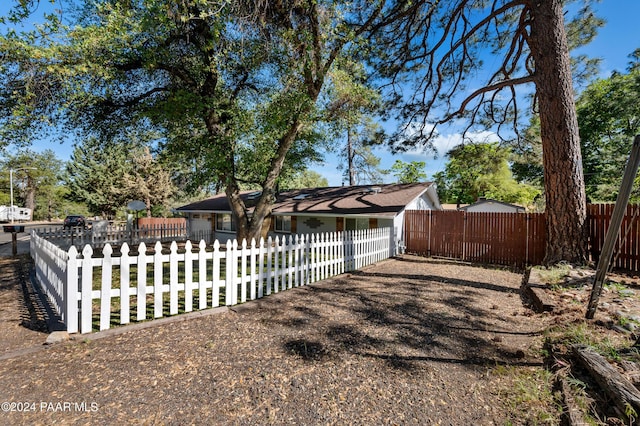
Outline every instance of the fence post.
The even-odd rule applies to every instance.
[[[101,285],[100,304],[100,318],[99,322],[100,326],[100,330],[106,330],[110,328],[111,302],[112,274],[112,255],[113,251],[111,245],[107,244],[102,251],[103,255],[102,264]]]
[[[258,263],[259,273],[258,271],[257,296],[258,298],[262,298],[264,294],[264,290],[263,288],[265,280],[264,261],[265,251],[264,249],[265,245],[265,241],[263,237],[261,237],[259,242],[258,253],[259,258]]]
[[[190,240],[187,240],[184,247],[185,251],[184,258],[184,297],[185,299],[184,304],[185,308],[185,312],[191,312],[193,309],[193,254],[192,250],[193,246]]]
[[[218,307],[220,304],[220,276],[221,260],[222,256],[220,250],[220,242],[216,239],[213,244],[212,269],[212,307]],[[207,305],[206,280],[205,245],[204,240],[200,240],[200,252],[199,291],[200,309],[204,309]]]
[[[288,279],[287,288],[290,289],[293,287],[293,274],[295,270],[294,265],[294,253],[295,247],[293,235],[289,235],[287,240],[288,240],[286,247],[287,247],[288,254],[287,269]]]
[[[228,239],[225,246],[226,250],[225,263],[225,306],[231,306],[234,304],[233,295],[233,267],[234,259],[232,246],[232,242]]]
[[[248,253],[247,246],[247,242],[245,238],[243,238],[241,246],[240,259],[241,263],[240,274],[241,279],[240,286],[240,302],[242,303],[246,302],[247,296],[247,285],[246,281],[247,277],[247,259]]]
[[[161,242],[157,241],[154,247],[155,252],[154,253],[154,318],[162,317],[163,313],[163,275],[162,252],[162,247]]]
[[[294,259],[294,286],[301,286],[301,268],[300,264],[301,258],[300,253],[301,241],[299,235],[295,233],[294,242],[294,248],[295,252]]]
[[[177,244],[175,240],[170,244],[170,257],[169,261],[170,275],[169,281],[170,305],[170,310],[169,314],[174,315],[178,313],[178,304],[179,306],[178,297],[178,266],[179,256],[177,252]]]
[[[273,289],[274,293],[278,293],[280,290],[280,254],[279,256],[280,250],[280,239],[277,234],[274,241],[274,249],[273,272]]]
[[[250,294],[249,296],[251,300],[256,300],[257,273],[257,269],[256,271],[257,266],[256,257],[258,253],[257,251],[255,238],[252,237],[250,247],[250,266],[249,264],[250,270]]]
[[[138,246],[137,269],[137,290],[136,294],[137,314],[137,320],[140,321],[146,319],[146,296],[147,274],[147,267],[146,244],[142,241]]]
[[[128,244],[124,242],[120,250],[121,254],[120,263],[120,303],[121,307],[120,324],[128,324],[130,321],[130,268],[129,253],[130,249]]]
[[[78,250],[73,246],[69,248],[68,253],[66,271],[66,277],[64,289],[64,299],[62,319],[66,326],[68,333],[76,333],[78,330]]]
[[[81,315],[80,332],[84,334],[92,331],[92,294],[93,274],[92,257],[93,251],[90,245],[88,245],[83,248],[82,254],[83,258],[81,264],[82,273],[81,294]]]

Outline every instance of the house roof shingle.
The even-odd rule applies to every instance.
[[[350,186],[314,188],[287,191],[279,193],[273,208],[273,214],[336,214],[340,215],[357,214],[363,214],[387,216],[394,216],[429,188],[433,183],[413,183],[411,184],[394,184]],[[206,211],[225,212],[231,210],[225,194],[219,194],[211,198],[180,207],[176,210],[185,212],[192,211]],[[254,191],[242,192],[241,197],[247,202]]]

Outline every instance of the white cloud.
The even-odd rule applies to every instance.
[[[443,158],[446,154],[449,151],[463,142],[462,133],[451,133],[449,134],[439,134],[432,140],[433,146],[437,153],[437,158]],[[480,132],[473,132],[467,133],[465,142],[468,143],[494,142],[499,140],[496,134],[490,131],[482,131]],[[416,148],[403,154],[403,157],[409,159],[409,161],[423,161],[433,159],[434,155],[432,152],[426,152],[420,148]]]
[[[418,148],[396,155],[392,155],[386,146],[373,147],[373,153],[381,159],[381,168],[388,169],[392,166],[395,160],[399,159],[405,162],[420,161],[424,161],[426,165],[425,171],[431,180],[433,174],[444,169],[446,162],[446,153],[463,141],[461,133],[451,132],[453,133],[441,134],[437,135],[433,141],[434,148],[438,151],[435,159],[433,152],[426,152]],[[341,186],[343,181],[343,171],[337,168],[340,161],[336,153],[327,154],[323,164],[315,165],[310,168],[328,179],[330,186]],[[467,133],[467,142],[493,142],[498,140],[497,136],[493,132],[487,131]],[[388,184],[392,182],[396,179],[391,175],[387,175],[385,180]],[[418,127],[414,125],[413,130],[417,131]]]

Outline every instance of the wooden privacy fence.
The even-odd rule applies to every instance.
[[[611,268],[616,268],[636,272],[640,271],[640,205],[636,204],[628,204],[625,213],[620,229],[619,235],[615,245],[611,264]],[[590,242],[590,254],[593,261],[597,262],[603,245],[606,233],[608,229],[615,204],[589,204],[587,207]]]
[[[521,266],[541,263],[544,259],[545,235],[545,217],[543,213],[469,213],[461,211],[407,211],[405,217],[405,245],[408,252],[429,256],[439,256],[474,262]],[[614,250],[611,267],[633,272],[640,272],[640,204],[628,204]],[[590,261],[598,262],[605,236],[611,220],[614,204],[587,204],[587,219]]]
[[[35,263],[35,277],[70,333],[87,333],[96,328],[104,330],[115,324],[122,324],[224,305],[229,306],[361,268],[397,254],[392,228],[376,229],[283,237],[238,245],[237,241],[229,241],[222,247],[217,240],[211,247],[201,240],[196,248],[188,241],[181,247],[173,240],[168,250],[158,241],[150,252],[142,242],[133,255],[127,243],[123,244],[117,256],[109,243],[100,253],[95,253],[90,245],[85,246],[80,254],[74,246],[65,251],[33,232],[31,236],[31,255]]]
[[[472,262],[517,266],[541,263],[544,257],[545,237],[544,213],[478,213],[459,211],[406,211],[405,216],[405,244],[407,252],[430,256],[438,256]]]

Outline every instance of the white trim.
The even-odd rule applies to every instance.
[[[331,213],[300,213],[296,212],[294,213],[272,212],[271,215],[274,216],[278,216],[317,217],[336,217],[363,218],[392,219],[398,215],[398,213],[386,214],[387,215],[379,214],[353,214]]]

